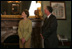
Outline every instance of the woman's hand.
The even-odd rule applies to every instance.
[[[24,38],[20,39],[22,40],[22,44],[26,43],[25,42],[25,39]]]
[[[41,38],[43,39],[45,38],[41,35],[43,34],[40,34]]]

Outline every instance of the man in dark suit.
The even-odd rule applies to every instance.
[[[42,33],[40,34],[41,36],[44,40],[44,47],[47,48],[58,48],[58,44],[57,31],[57,22],[56,18],[52,13],[53,9],[51,8],[53,7],[47,6],[44,11],[47,16],[44,21],[44,23],[42,27]]]

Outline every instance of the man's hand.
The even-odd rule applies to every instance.
[[[22,40],[22,44],[26,43],[25,42],[25,39],[24,38],[20,39]]]
[[[42,39],[44,39],[41,33],[40,35]]]

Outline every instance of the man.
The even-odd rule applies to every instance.
[[[42,27],[42,33],[40,34],[41,36],[44,40],[44,47],[47,48],[57,48],[58,47],[58,43],[57,32],[57,22],[56,18],[52,13],[53,9],[51,8],[53,7],[47,6],[44,11],[47,16],[44,21],[44,23]]]

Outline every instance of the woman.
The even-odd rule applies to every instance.
[[[31,42],[30,43],[31,39],[32,28],[32,24],[31,20],[28,19],[29,14],[28,10],[24,10],[22,13],[22,18],[23,18],[19,23],[18,31],[19,39],[19,44],[20,48],[30,48],[30,44]]]

